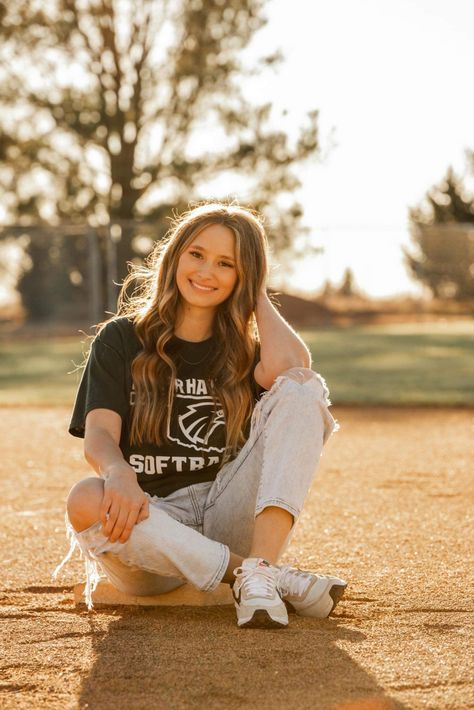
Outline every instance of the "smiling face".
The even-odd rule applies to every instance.
[[[235,238],[232,230],[222,224],[214,224],[204,228],[186,248],[179,258],[176,273],[176,280],[183,305],[196,308],[207,309],[214,313],[216,307],[227,299],[231,294],[237,282],[237,275],[235,251]]]

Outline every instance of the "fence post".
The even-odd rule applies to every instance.
[[[96,229],[89,227],[87,234],[89,245],[89,269],[90,291],[90,315],[91,323],[95,324],[103,320],[102,292],[101,275],[101,254],[99,246],[98,237]]]
[[[109,224],[106,229],[107,270],[107,310],[115,314],[117,307],[117,288],[116,283],[118,276],[117,253],[117,242],[119,241],[121,232],[120,225],[113,224]]]

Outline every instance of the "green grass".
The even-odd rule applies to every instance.
[[[356,327],[344,329],[301,330],[300,334],[312,351],[314,369],[321,373],[328,383],[333,404],[448,405],[474,406],[474,322],[458,322]],[[36,339],[3,342],[0,352],[0,405],[64,404],[72,406],[80,375],[76,368],[82,362],[84,346],[78,336],[66,338]]]
[[[80,336],[70,338],[47,338],[3,342],[0,351],[0,404],[30,405],[35,404],[72,404],[81,373],[77,368],[83,361],[83,346]]]
[[[412,405],[416,404],[439,405],[474,405],[474,323],[468,322],[453,323],[435,323],[356,327],[340,330],[301,331],[301,335],[311,350],[313,358],[313,368],[324,376],[329,386],[333,403]]]

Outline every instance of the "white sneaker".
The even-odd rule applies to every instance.
[[[232,588],[237,615],[237,623],[239,627],[280,627],[288,625],[288,616],[286,607],[277,588],[277,582],[280,570],[261,558],[248,558],[243,560],[242,565],[234,570],[236,578]]]
[[[344,594],[347,582],[339,578],[311,573],[288,566],[281,566],[278,581],[278,586],[282,599],[300,615],[309,617],[326,618],[333,610]]]

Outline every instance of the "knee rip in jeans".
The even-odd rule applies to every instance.
[[[312,369],[303,367],[293,367],[288,369],[281,373],[281,375],[302,384],[312,379],[316,375]]]

